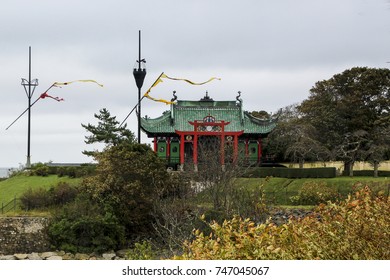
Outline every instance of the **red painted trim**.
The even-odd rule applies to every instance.
[[[220,149],[221,157],[220,161],[221,159],[221,165],[224,165],[225,161],[225,154],[224,150],[225,144],[225,137],[222,133],[221,138],[221,144]]]
[[[166,138],[167,146],[166,155],[167,159],[170,159],[170,147],[171,141],[170,137],[168,137]]]
[[[262,140],[260,137],[258,140],[258,162],[260,162],[262,155]]]
[[[244,131],[232,132],[227,132],[223,131],[217,132],[196,131],[181,131],[175,130],[175,133],[181,136],[182,135],[189,135],[196,136],[194,135],[201,136],[233,136],[237,135],[238,136],[242,135]]]
[[[157,152],[157,137],[154,137],[154,152],[158,153]]]
[[[198,164],[198,135],[195,134],[193,140],[193,162],[195,165]]]
[[[230,122],[221,121],[211,122],[204,122],[201,120],[194,120],[196,121],[191,122],[193,121],[189,121],[187,122],[191,124],[192,125],[197,126],[202,125],[219,126],[224,126],[230,124]]]
[[[233,161],[236,162],[238,157],[238,136],[236,135],[234,135],[234,145],[233,150],[234,148],[233,153]]]
[[[184,134],[183,134],[181,135],[180,136],[180,164],[184,164],[184,142],[185,144]]]

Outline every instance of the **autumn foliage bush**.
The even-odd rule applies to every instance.
[[[211,222],[212,233],[207,236],[198,230],[194,232],[195,240],[186,243],[184,254],[175,258],[180,259],[296,259],[343,259],[347,260],[358,259],[390,259],[390,198],[374,196],[368,186],[343,201],[335,203],[329,202],[318,207],[314,214],[301,220],[290,219],[287,224],[276,226],[271,220],[264,224],[256,224],[248,219],[234,218],[220,224]]]

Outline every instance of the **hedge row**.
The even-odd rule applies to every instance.
[[[257,167],[249,169],[243,177],[262,178],[270,176],[274,177],[291,178],[332,178],[336,177],[336,167],[308,168],[293,168],[271,167]]]
[[[372,170],[354,170],[353,172],[353,176],[362,177],[373,177],[374,175],[374,171]],[[390,177],[390,171],[385,171],[379,170],[378,173],[378,177]],[[344,176],[348,176],[347,172],[344,171],[342,175]]]
[[[57,175],[60,177],[67,176],[73,178],[78,178],[94,174],[96,167],[95,165],[89,164],[85,164],[78,166],[52,166],[44,164],[39,163],[34,165],[33,165],[30,170],[30,175],[39,176]]]

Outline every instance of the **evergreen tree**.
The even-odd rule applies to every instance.
[[[94,114],[94,117],[99,120],[97,125],[93,125],[89,123],[87,125],[81,124],[91,135],[85,136],[85,144],[103,143],[107,146],[115,146],[119,144],[124,142],[131,143],[135,142],[134,134],[126,128],[126,124],[123,126],[119,126],[119,122],[117,121],[115,116],[111,116],[110,112],[105,108],[104,108],[99,111],[99,114]],[[94,156],[97,152],[96,150],[94,151],[83,151],[83,154],[90,156]]]

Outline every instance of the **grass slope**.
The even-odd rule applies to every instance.
[[[390,179],[381,177],[380,178],[366,177],[335,177],[337,178],[301,179],[273,178],[241,178],[237,179],[237,184],[243,187],[249,191],[255,189],[256,187],[263,186],[267,199],[272,203],[286,205],[291,204],[289,198],[297,194],[303,184],[308,181],[324,181],[329,186],[336,188],[338,192],[344,195],[353,192],[353,186],[359,184],[363,186],[368,185],[376,191],[383,190],[387,195],[390,190]],[[26,191],[30,188],[40,188],[47,189],[58,184],[60,182],[66,182],[75,185],[79,184],[82,179],[78,178],[74,179],[67,177],[59,177],[56,175],[52,175],[44,177],[38,176],[27,176],[22,174],[0,182],[0,203],[5,203],[11,201],[14,197],[18,198]]]
[[[52,175],[44,177],[38,176],[33,176],[19,175],[7,179],[3,181],[0,181],[0,203],[4,202],[5,203],[11,201],[14,197],[18,198],[26,191],[30,188],[35,189],[41,188],[48,189],[56,185],[60,182],[66,182],[75,185],[79,183],[81,179],[77,178],[75,179],[67,177],[59,177],[56,175]]]
[[[241,178],[237,180],[238,185],[242,186],[250,190],[260,186],[262,186],[266,195],[266,198],[269,202],[280,205],[287,205],[291,204],[290,197],[297,195],[304,183],[309,181],[324,182],[329,186],[336,189],[342,196],[346,196],[351,193],[355,192],[354,187],[362,187],[366,185],[370,186],[374,193],[381,191],[388,195],[390,191],[390,179],[382,177],[377,178],[371,177],[337,177],[335,178],[306,178],[298,179],[276,178]]]

